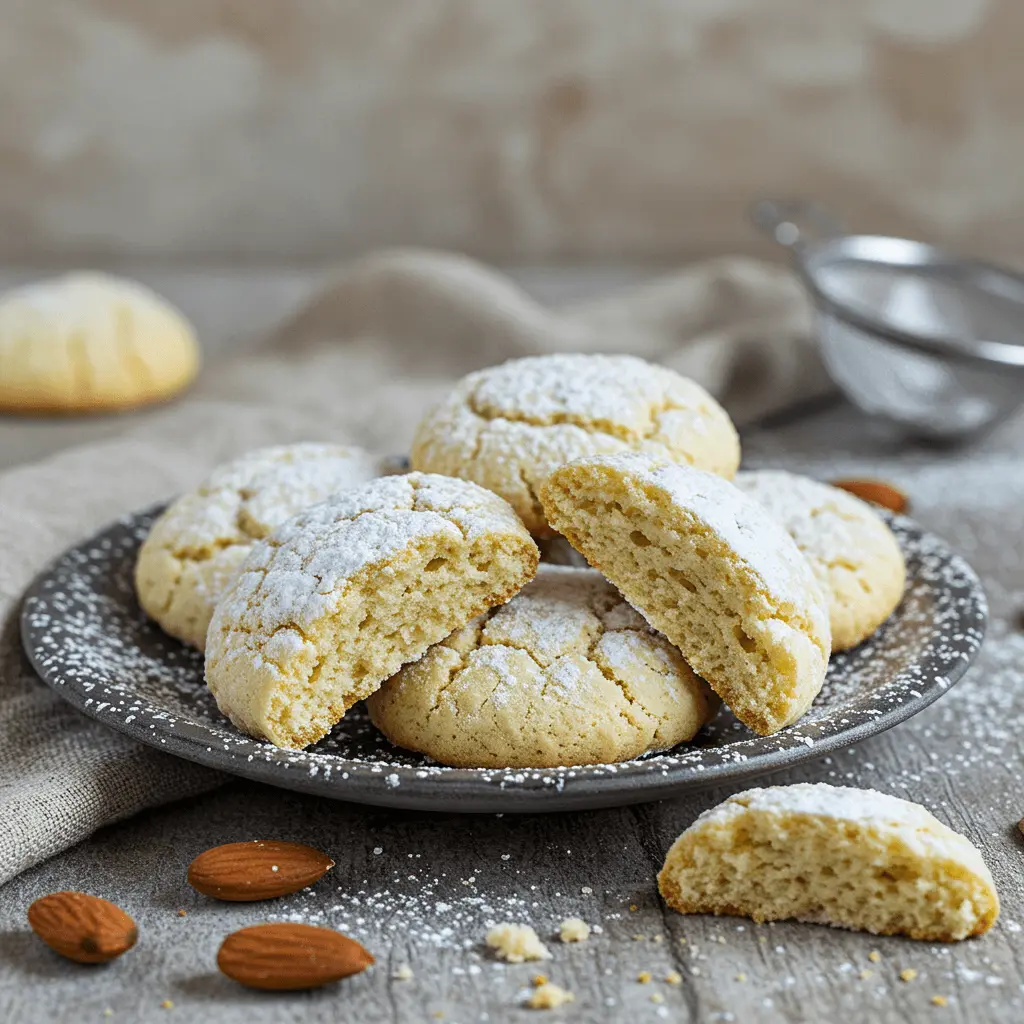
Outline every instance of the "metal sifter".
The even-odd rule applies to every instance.
[[[908,435],[936,440],[957,441],[983,432],[1017,409],[1024,400],[1024,276],[992,265],[953,256],[924,243],[893,237],[845,234],[837,220],[817,203],[765,200],[755,206],[753,215],[756,225],[792,252],[796,267],[815,304],[819,339],[824,362],[837,385],[864,411],[898,425]]]

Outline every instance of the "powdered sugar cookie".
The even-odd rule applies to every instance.
[[[413,468],[471,479],[508,499],[535,536],[552,535],[536,493],[541,483],[555,468],[583,455],[642,450],[731,478],[739,465],[739,441],[728,415],[702,387],[672,371],[631,356],[579,355],[552,355],[518,359],[466,376],[443,403],[426,416],[416,431],[410,456]]]
[[[135,585],[141,607],[167,632],[202,651],[215,604],[234,577],[255,543],[300,510],[337,492],[366,482],[379,475],[378,462],[362,449],[331,444],[301,443],[256,450],[217,468],[196,490],[179,498],[157,519],[140,550],[135,569]]]
[[[220,707],[240,729],[284,747],[301,748],[324,736],[352,704],[368,696],[388,677],[484,610],[506,601],[534,576],[539,558],[536,546],[506,501],[471,483],[429,473],[380,478],[299,513],[254,547],[241,572],[216,607],[207,638],[206,680]]]
[[[166,399],[182,390],[194,379],[199,367],[199,348],[193,329],[183,315],[152,290],[137,282],[97,273],[78,273],[21,286],[0,297],[0,410],[40,413],[85,412],[124,408]]]
[[[840,489],[786,471],[762,471],[738,473],[733,483],[741,490],[764,506],[786,529],[808,561],[829,606],[833,650],[849,649],[871,635],[898,605],[904,590],[906,576],[905,561],[895,538],[881,517],[865,502]]]
[[[582,458],[555,471],[540,490],[548,520],[641,611],[648,621],[668,638],[746,726],[763,735],[774,732],[802,716],[822,686],[830,651],[828,613],[810,567],[784,529],[766,510],[721,477],[639,453]]]
[[[918,804],[869,790],[830,786],[818,783],[752,789],[733,796],[700,816],[672,845],[657,881],[668,906],[682,913],[706,913],[748,916],[759,922],[789,918],[882,934],[902,934],[925,941],[953,941],[986,932],[998,917],[999,903],[993,880],[979,852],[968,839],[945,826]]]
[[[549,767],[622,761],[690,739],[718,708],[720,702],[665,639],[657,634],[598,572],[543,563],[535,579],[509,602],[457,631],[390,679],[365,701],[372,720],[394,744],[424,753],[444,764],[465,767]]]

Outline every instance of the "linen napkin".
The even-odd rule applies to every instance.
[[[210,367],[190,396],[154,414],[126,419],[123,434],[0,474],[0,823],[0,882],[88,836],[93,830],[150,806],[196,794],[224,780],[217,773],[147,748],[77,713],[34,677],[21,651],[17,620],[23,590],[51,558],[117,516],[194,486],[219,462],[254,447],[303,439],[339,440],[383,452],[404,452],[418,418],[462,373],[515,356],[549,352],[628,352],[665,363],[706,385],[742,424],[831,390],[810,338],[810,310],[796,280],[785,270],[747,259],[722,259],[696,265],[624,293],[560,310],[542,308],[505,277],[469,260],[440,252],[398,251],[372,255],[332,274],[305,308],[245,354]],[[62,429],[73,446],[74,422]]]

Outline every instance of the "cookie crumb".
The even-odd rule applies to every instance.
[[[177,915],[179,918],[183,918],[187,916],[187,913],[185,909],[180,909],[177,911]]]
[[[406,981],[410,980],[415,976],[411,968],[408,964],[402,964],[393,972],[392,976],[393,980]]]
[[[916,979],[918,975],[917,969],[907,968],[899,972],[900,979],[905,982],[910,982]]]
[[[635,934],[632,936],[632,940],[637,942],[646,940],[644,934]]]
[[[629,907],[629,911],[632,912],[637,912],[639,908],[636,904],[630,904]]]
[[[591,929],[589,925],[581,919],[577,918],[567,918],[561,922],[560,929],[560,938],[563,943],[578,942],[583,942],[588,940],[591,933]]]
[[[877,963],[881,960],[881,954],[877,951],[871,951],[868,955],[868,959],[872,962]]]
[[[664,980],[667,984],[675,986],[681,985],[682,981],[682,975],[678,972],[673,970],[666,974]]]
[[[948,998],[941,995],[935,995],[930,1000],[931,1004],[940,1007],[946,1007],[948,1004]]]
[[[488,932],[485,939],[487,946],[495,950],[498,957],[510,963],[521,963],[526,961],[551,959],[552,955],[531,926],[511,923],[504,923],[491,928]]]
[[[112,1008],[108,1007],[104,1009],[103,1014],[106,1017],[113,1017],[113,1012]]]
[[[874,972],[869,969],[862,969],[859,973],[859,978],[862,980],[867,980],[874,976]]]
[[[553,983],[547,982],[535,989],[526,1003],[532,1009],[552,1009],[574,1001],[575,997],[573,993]]]
[[[646,984],[652,981],[652,976],[650,972],[646,971],[641,971],[637,976],[636,980],[642,984]]]
[[[533,976],[531,982],[535,987],[539,987],[548,983],[549,980],[547,976],[543,974],[538,974]]]
[[[657,1004],[661,1004],[664,1003],[664,996],[659,993],[655,992],[650,997],[650,1002]]]
[[[742,972],[735,974],[735,980],[740,983],[745,983],[747,980],[747,975]]]
[[[661,934],[657,934],[652,937],[652,941],[655,943],[660,943],[663,941],[663,937]]]
[[[174,1005],[173,1001],[169,999],[166,999],[160,1003],[161,1008],[168,1010],[173,1009]]]

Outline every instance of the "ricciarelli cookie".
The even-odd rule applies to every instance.
[[[207,638],[206,680],[221,710],[243,731],[283,747],[301,748],[323,737],[355,702],[368,696],[387,678],[483,611],[508,600],[535,575],[539,555],[535,544],[509,505],[496,495],[469,482],[431,474],[414,473],[375,480],[301,512],[254,546],[240,573],[216,607]]]
[[[556,470],[540,490],[548,521],[623,593],[626,599],[680,650],[689,664],[705,679],[744,724],[759,734],[772,734],[805,713],[823,684],[830,651],[828,613],[810,567],[784,529],[759,505],[721,477],[639,453],[584,458]]]
[[[380,475],[377,461],[362,449],[331,444],[301,443],[255,450],[217,468],[197,489],[178,498],[154,523],[139,552],[135,570],[136,593],[143,610],[169,634],[200,650],[204,649],[207,631],[215,604],[237,573],[253,546],[295,513],[344,489],[358,486]]]
[[[726,412],[701,386],[673,371],[630,356],[582,355],[552,355],[518,359],[466,376],[443,403],[427,415],[416,431],[410,456],[412,468],[470,479],[503,496],[511,503],[533,534],[542,537],[553,534],[537,496],[538,489],[550,472],[569,461],[586,455],[640,450],[731,478],[740,463],[739,438]]]
[[[752,789],[733,796],[700,816],[672,845],[657,881],[667,905],[682,913],[742,915],[759,922],[792,919],[888,935],[901,934],[924,941],[954,941],[989,931],[999,915],[999,901],[991,876],[979,852],[968,839],[945,826],[920,805],[880,793],[818,783]]]
[[[899,604],[905,587],[906,571],[903,555],[889,527],[867,503],[842,490],[786,471],[740,472],[733,481],[738,488],[761,504],[784,526],[810,564],[829,607],[833,650],[844,650],[857,645],[875,631]]]
[[[167,399],[191,384],[198,371],[200,356],[194,330],[182,314],[152,290],[136,282],[98,273],[79,273],[18,287],[0,297],[0,410],[24,413],[58,413],[91,412],[127,408]]]
[[[610,584],[593,570],[541,564],[536,578],[508,603],[456,631],[387,681],[365,701],[373,723],[396,745],[424,753],[443,764],[461,767],[550,767],[623,761],[691,739],[718,708],[720,702],[665,638],[655,633]]]

